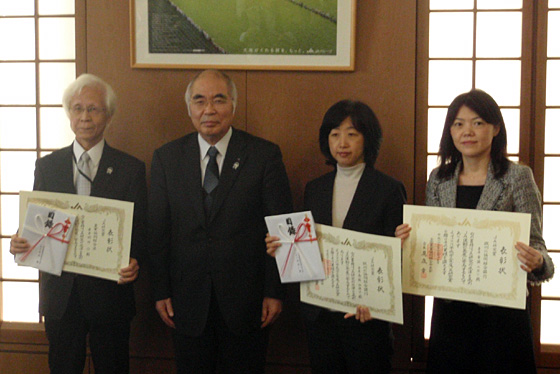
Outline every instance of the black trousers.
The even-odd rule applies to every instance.
[[[226,325],[218,306],[214,293],[213,292],[208,320],[204,331],[201,336],[192,337],[175,331],[174,336],[175,355],[178,374],[212,374],[216,373],[231,374],[260,374],[264,373],[267,346],[268,342],[268,328],[241,335],[231,332]]]
[[[349,319],[343,319],[344,313],[322,310],[316,320],[305,319],[312,372],[316,374],[389,374],[391,367],[391,361],[393,350],[393,337],[390,323],[374,319],[363,324],[353,318]]]
[[[129,347],[130,321],[115,316],[115,320],[108,323],[102,323],[85,317],[75,290],[73,289],[66,312],[61,319],[45,318],[45,328],[49,344],[48,362],[51,374],[82,374],[84,369],[86,354],[86,341],[89,334],[89,344],[96,374],[129,374]]]

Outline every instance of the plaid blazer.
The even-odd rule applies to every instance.
[[[531,213],[530,245],[542,253],[544,260],[543,268],[528,274],[528,280],[530,284],[537,285],[552,278],[554,274],[554,265],[547,251],[542,234],[542,199],[533,177],[531,169],[527,166],[511,163],[505,175],[499,179],[495,177],[492,163],[489,163],[487,178],[476,209],[485,210]],[[426,189],[426,206],[450,207],[456,208],[457,187],[459,175],[463,163],[459,162],[452,178],[446,179],[437,178],[438,167],[431,172]]]

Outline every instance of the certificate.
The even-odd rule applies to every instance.
[[[325,278],[325,273],[320,251],[317,240],[312,213],[308,211],[265,217],[270,236],[279,236],[281,245],[275,252],[275,257],[282,283],[295,282],[314,280],[320,280]]]
[[[348,313],[355,313],[357,305],[368,306],[371,316],[377,319],[403,324],[401,276],[401,240],[396,238],[368,234],[317,224],[316,229],[321,251],[326,267],[326,279],[320,281],[302,282],[300,286],[300,301],[326,308]]]
[[[23,229],[24,219],[28,204],[34,204],[62,211],[77,216],[62,270],[116,281],[120,278],[117,271],[129,265],[133,212],[134,203],[81,195],[34,191],[20,191],[20,233]]]
[[[405,222],[411,226],[412,230],[409,237],[403,244],[403,292],[420,295],[430,295],[438,297],[521,309],[525,309],[527,273],[521,269],[514,246],[517,241],[529,243],[531,214],[519,213],[405,205],[403,209]]]

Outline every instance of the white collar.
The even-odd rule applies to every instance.
[[[338,164],[336,165],[337,167],[337,172],[336,177],[338,178],[351,179],[360,179],[365,169],[366,164],[363,162],[349,167],[345,167]]]
[[[225,157],[226,152],[233,132],[232,128],[230,127],[227,133],[214,145],[218,151],[220,156]],[[208,150],[211,145],[198,133],[198,139],[200,150],[200,157],[202,161],[206,157]]]
[[[102,156],[105,143],[104,139],[99,142],[89,150],[87,152],[91,159],[92,165],[93,167],[97,167],[99,164]],[[75,140],[73,143],[73,152],[76,160],[80,160],[80,158],[84,152],[86,152],[84,148]]]

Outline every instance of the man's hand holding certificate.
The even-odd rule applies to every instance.
[[[404,205],[404,221],[411,226],[410,236],[403,242],[403,292],[421,295],[430,295],[443,298],[475,302],[521,309],[525,309],[527,273],[520,268],[515,245],[518,241],[528,243],[530,232],[530,214]]]
[[[275,257],[277,262],[279,272],[282,283],[295,282],[314,280],[320,280],[325,278],[325,272],[317,240],[316,230],[311,211],[295,213],[265,217],[266,224],[270,235],[279,237],[282,244],[276,251]]]
[[[32,192],[20,191],[20,232],[27,238],[32,247],[37,241],[24,235],[33,224],[23,220],[27,210],[29,218],[35,213],[29,213],[28,209],[33,212],[33,206],[39,206],[50,211],[65,213],[76,218],[72,235],[67,246],[67,250],[62,270],[116,281],[120,278],[119,269],[129,266],[133,211],[134,203],[88,196],[37,191]],[[29,256],[44,255],[43,251],[39,251],[35,248]],[[29,265],[28,260],[24,264]]]

